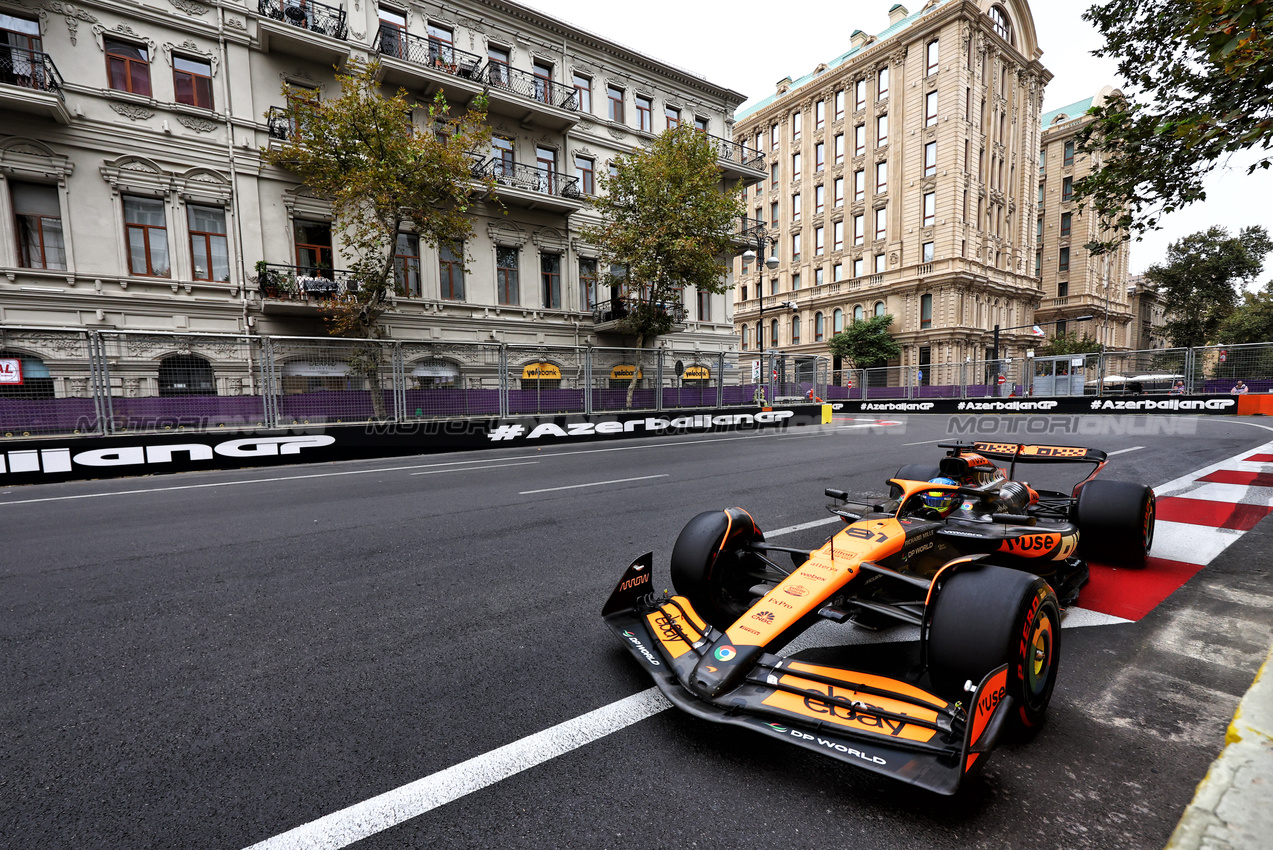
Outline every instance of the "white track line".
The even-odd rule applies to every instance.
[[[1140,446],[1136,446],[1107,453],[1107,456],[1111,457],[1144,449],[1146,447]]]
[[[669,477],[669,474],[653,475],[588,483],[525,491],[520,491],[518,495],[526,495],[584,488],[637,481],[641,481]]]
[[[478,471],[488,469],[495,469],[509,467],[531,465],[536,465],[539,461],[526,461],[521,462],[487,465],[489,466],[481,466],[452,469],[442,469],[411,473],[411,476],[439,474],[442,473],[463,472]]]

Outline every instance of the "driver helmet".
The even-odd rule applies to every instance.
[[[954,491],[938,490],[922,491],[922,500],[926,506],[935,510],[944,517],[955,509],[962,502],[962,496]],[[929,483],[952,486],[959,486],[959,481],[946,477],[932,478]]]

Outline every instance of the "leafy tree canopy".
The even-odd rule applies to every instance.
[[[288,169],[319,196],[330,200],[345,247],[354,255],[349,269],[357,289],[337,300],[328,318],[333,334],[373,339],[382,335],[377,322],[386,309],[395,278],[394,255],[399,233],[407,222],[425,245],[445,245],[459,254],[460,243],[471,234],[470,196],[478,181],[471,175],[472,151],[485,150],[491,135],[485,120],[485,99],[479,96],[463,114],[453,115],[441,91],[429,105],[423,129],[416,126],[412,110],[420,108],[403,89],[388,97],[380,91],[377,62],[372,61],[336,75],[342,93],[336,98],[320,100],[283,84],[295,132],[289,141],[261,152],[266,162]]]
[[[832,336],[828,343],[831,352],[852,364],[852,368],[872,368],[882,366],[889,360],[901,356],[901,347],[888,332],[894,318],[890,313],[851,323],[844,331]]]
[[[1216,340],[1221,325],[1233,312],[1239,299],[1239,288],[1260,274],[1264,256],[1273,250],[1273,242],[1264,228],[1258,225],[1242,229],[1237,237],[1231,237],[1226,227],[1216,226],[1187,236],[1169,246],[1166,262],[1148,267],[1145,275],[1165,297],[1167,316],[1166,331],[1174,347],[1200,346]]]
[[[1267,150],[1273,138],[1273,3],[1266,0],[1105,0],[1090,7],[1083,15],[1103,34],[1106,44],[1094,54],[1118,60],[1119,75],[1127,82],[1126,101],[1116,99],[1091,111],[1096,120],[1085,130],[1079,146],[1095,155],[1097,170],[1074,186],[1079,200],[1091,204],[1105,225],[1116,228],[1119,235],[1091,247],[1106,250],[1128,236],[1157,228],[1161,216],[1205,197],[1203,178],[1228,154],[1256,147]],[[1272,157],[1264,155],[1250,169],[1270,167]]]
[[[1273,341],[1273,281],[1269,281],[1260,291],[1243,293],[1243,303],[1237,307],[1219,325],[1216,336],[1217,344],[1228,344],[1259,343]]]
[[[1080,337],[1077,332],[1069,332],[1056,336],[1041,347],[1036,348],[1036,357],[1042,357],[1072,354],[1083,354],[1100,352],[1104,350],[1104,346],[1086,332]]]
[[[637,348],[670,331],[674,316],[682,309],[682,291],[687,287],[716,294],[725,291],[726,258],[735,252],[732,234],[742,208],[736,193],[722,192],[716,150],[705,135],[686,123],[660,134],[649,146],[616,159],[614,175],[603,174],[600,182],[603,194],[593,201],[604,223],[584,229],[584,237],[598,246],[604,263],[625,273],[607,277],[611,284],[620,287],[627,311],[621,330],[636,337]]]

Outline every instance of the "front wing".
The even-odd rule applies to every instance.
[[[603,618],[674,706],[704,720],[747,728],[940,794],[954,795],[965,775],[984,761],[984,754],[993,748],[1012,705],[1006,693],[1007,666],[996,669],[981,682],[968,706],[953,704],[904,681],[851,670],[806,663],[763,653],[740,686],[710,700],[694,692],[689,684],[699,663],[714,663],[705,657],[722,633],[703,622],[685,597],[658,597],[650,591],[653,556],[650,552],[630,565],[603,609]]]

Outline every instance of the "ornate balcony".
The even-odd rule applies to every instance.
[[[542,209],[568,214],[584,207],[586,202],[579,188],[578,178],[543,168],[510,162],[499,158],[492,158],[477,161],[473,167],[472,174],[479,179],[493,178],[498,187],[495,192],[501,201],[534,209]]]
[[[11,110],[26,112],[53,118],[61,123],[69,123],[71,116],[65,106],[62,79],[51,57],[46,53],[15,46],[0,46],[0,111]]]
[[[357,285],[350,272],[345,270],[304,266],[293,266],[278,264],[258,264],[257,279],[258,291],[266,307],[267,312],[309,312],[342,295],[357,292]]]
[[[509,116],[525,124],[535,124],[556,130],[563,131],[574,125],[580,118],[576,92],[572,86],[532,74],[504,63],[489,59],[478,71],[478,79],[485,86],[489,99],[489,112]]]
[[[259,29],[263,49],[291,54],[318,61],[334,63],[343,62],[349,55],[348,45],[333,42],[347,42],[348,30],[345,10],[313,0],[257,0],[260,16]]]
[[[599,301],[593,310],[594,331],[604,333],[620,333],[620,323],[643,304],[642,298],[628,296]],[[673,324],[673,329],[683,329],[686,318],[686,309],[682,303],[665,302],[654,305],[659,312],[669,315]]]
[[[751,151],[744,145],[710,134],[705,134],[716,149],[719,163],[729,179],[742,179],[749,184],[763,180],[766,176],[765,171],[765,156],[763,152]]]

